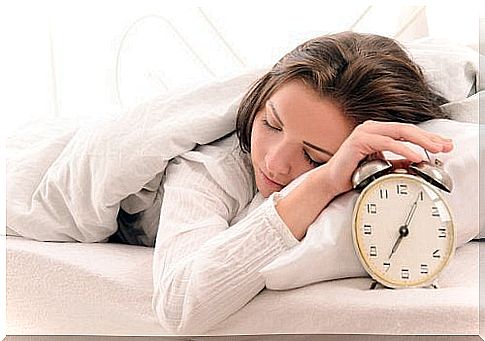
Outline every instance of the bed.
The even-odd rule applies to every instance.
[[[40,242],[19,237],[7,236],[7,335],[89,334],[108,335],[165,335],[151,310],[152,282],[151,266],[152,260],[152,249],[148,247],[119,244]],[[438,289],[393,290],[380,287],[370,291],[371,278],[365,277],[334,280],[285,291],[276,291],[265,289],[242,309],[211,330],[205,335],[251,334],[382,334],[395,335],[408,334],[477,335],[479,331],[479,251],[484,250],[482,242],[474,240],[457,249],[456,254],[446,271],[440,275]]]

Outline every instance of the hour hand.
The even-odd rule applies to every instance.
[[[406,225],[404,225],[400,227],[399,231],[400,235],[394,244],[390,254],[389,257],[390,260],[392,256],[395,252],[396,252],[404,236],[405,238],[409,233],[409,231]]]

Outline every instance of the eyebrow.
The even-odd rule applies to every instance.
[[[303,141],[303,144],[307,145],[307,146],[324,153],[329,155],[331,156],[335,155],[330,152],[322,148],[310,143],[306,141]],[[278,121],[281,126],[284,127],[284,125],[279,115],[278,114],[276,109],[274,105],[271,101],[268,100],[268,103],[273,113],[273,114]]]

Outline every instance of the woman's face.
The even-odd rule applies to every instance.
[[[257,114],[253,123],[251,141],[251,158],[255,174],[256,186],[265,199],[275,191],[279,191],[293,180],[302,174],[328,161],[335,154],[339,147],[352,131],[353,126],[338,106],[329,100],[323,99],[312,89],[299,80],[295,80],[282,85],[268,100]]]

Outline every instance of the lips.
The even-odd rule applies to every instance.
[[[283,185],[276,182],[272,180],[268,177],[266,176],[264,172],[260,170],[260,171],[262,175],[263,180],[269,185],[276,187],[283,187]]]

